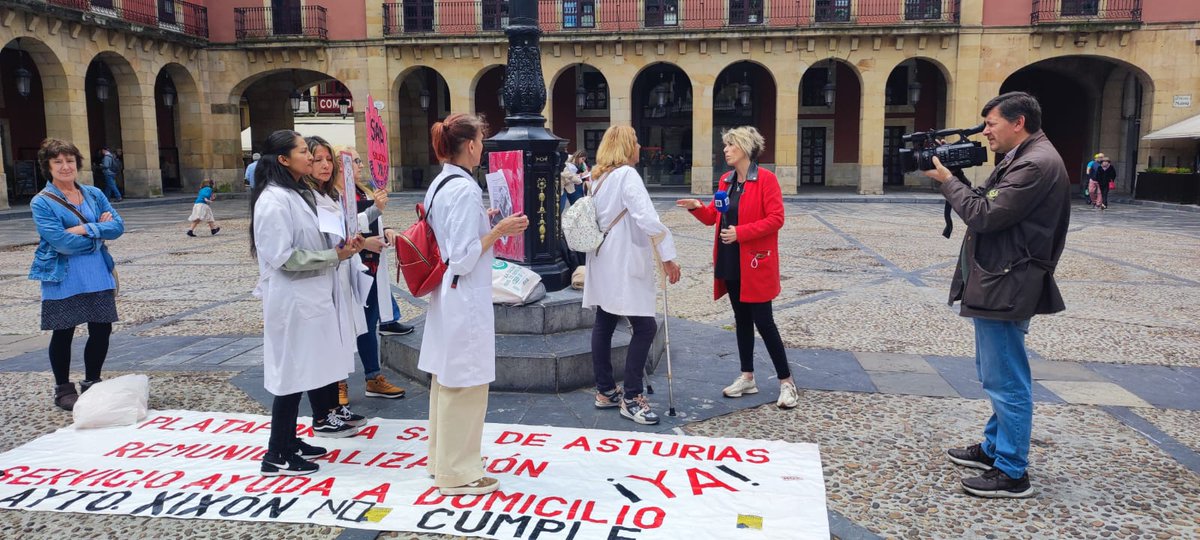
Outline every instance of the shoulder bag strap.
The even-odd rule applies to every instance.
[[[425,215],[425,219],[427,219],[432,209],[434,200],[435,200],[436,196],[445,185],[455,178],[466,178],[459,174],[453,174],[444,179],[442,183],[438,185],[430,199],[429,208],[426,209]]]
[[[58,203],[66,208],[76,215],[82,224],[90,223],[89,222],[82,213],[67,201],[56,195],[45,190],[38,193]]]

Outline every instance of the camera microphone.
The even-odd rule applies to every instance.
[[[729,200],[728,193],[724,190],[719,190],[714,195],[714,207],[721,213],[720,224],[720,229],[724,229],[726,226],[726,214],[728,211]]]

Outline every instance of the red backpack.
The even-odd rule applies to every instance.
[[[416,208],[418,219],[414,224],[397,236],[396,249],[398,264],[397,282],[402,274],[411,294],[415,297],[421,297],[430,293],[439,286],[448,266],[446,261],[442,259],[434,231],[428,220],[428,212],[422,203],[417,203]],[[430,200],[430,209],[438,192],[454,178],[465,178],[460,175],[452,175],[444,180],[435,190]]]

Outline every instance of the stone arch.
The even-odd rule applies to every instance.
[[[204,115],[207,102],[190,70],[179,63],[168,62],[159,69],[155,84],[154,96],[160,157],[160,168],[163,172],[164,189],[180,189],[188,191],[198,188],[205,175],[205,165],[211,150],[211,140],[205,128]],[[168,107],[163,98],[163,89],[167,79],[176,92],[174,107]]]
[[[390,99],[395,106],[396,128],[392,137],[393,172],[402,187],[421,189],[432,179],[438,168],[430,140],[430,127],[454,109],[448,81],[442,73],[431,65],[421,64],[410,66],[399,73],[394,82]],[[428,92],[428,109],[421,109],[422,92]],[[475,79],[482,76],[482,69]]]
[[[48,44],[34,37],[18,36],[4,44],[0,53],[0,91],[5,96],[0,119],[8,123],[8,137],[3,143],[8,147],[4,149],[5,165],[15,167],[15,161],[35,161],[37,149],[44,138],[51,136],[68,140],[80,144],[72,133],[72,114],[61,105],[70,102],[70,91],[64,67],[58,55]],[[0,165],[0,177],[4,177],[8,185],[0,185],[0,208],[7,208],[7,195],[10,189],[21,199],[30,197],[39,190],[45,179],[37,168],[23,169],[19,178],[14,169],[8,169],[8,175],[4,175],[6,167]],[[22,68],[30,73],[30,95],[23,98],[16,91],[16,71]],[[82,175],[86,170],[81,167],[81,180],[87,182],[91,174]]]
[[[599,139],[597,135],[612,124],[612,95],[608,77],[596,67],[586,62],[575,62],[564,65],[550,77],[549,106],[552,127],[554,134],[568,141],[567,151],[588,150],[589,159],[594,161]],[[583,107],[578,104],[579,96],[578,92],[581,85],[584,90]]]
[[[503,64],[493,64],[483,68],[478,71],[471,82],[470,89],[474,113],[483,117],[488,124],[490,133],[495,134],[506,128],[506,111],[501,105],[498,93],[503,82],[507,67]]]
[[[864,129],[862,108],[863,102],[864,75],[855,65],[837,57],[827,57],[810,64],[801,76],[798,119],[801,126],[797,137],[798,185],[859,186],[861,182],[860,137]],[[835,91],[832,109],[824,102],[824,86],[832,82]]]
[[[1004,79],[999,89],[1000,93],[1017,90],[1026,91],[1038,98],[1043,110],[1042,129],[1061,154],[1073,184],[1083,182],[1085,165],[1094,153],[1102,152],[1112,158],[1118,170],[1118,188],[1129,188],[1143,152],[1148,152],[1154,147],[1140,143],[1140,137],[1154,128],[1148,120],[1152,117],[1154,102],[1154,81],[1145,70],[1121,58],[1107,55],[1086,55],[1056,54],[1030,62],[1010,72]]]
[[[896,63],[888,73],[884,87],[883,95],[871,95],[870,99],[882,100],[884,104],[883,145],[883,186],[911,186],[930,185],[931,181],[923,176],[915,173],[906,175],[899,159],[900,149],[904,147],[902,136],[908,133],[953,127],[970,127],[968,126],[947,126],[949,111],[953,110],[953,94],[948,71],[943,64],[935,59],[923,56],[913,56]],[[914,84],[918,100],[913,102]]]
[[[695,165],[711,166],[707,148],[696,149],[694,136],[696,127],[693,122],[693,99],[701,99],[688,73],[679,65],[671,62],[653,62],[641,68],[631,80],[631,108],[632,122],[643,148],[643,153],[638,168],[647,183],[663,185],[690,185],[690,175]],[[707,155],[697,157],[696,150]]]
[[[766,149],[758,159],[760,163],[774,168],[775,148],[771,143],[776,140],[776,117],[775,112],[778,90],[775,78],[770,69],[762,63],[749,60],[732,61],[721,69],[714,82],[712,130],[712,162],[715,178],[731,168],[724,162],[721,130],[742,125],[751,125],[757,128],[768,142]],[[740,102],[744,97],[747,103]]]
[[[157,142],[153,140],[155,118],[152,85],[144,83],[130,60],[116,50],[101,50],[88,62],[85,83],[90,148],[82,150],[88,155],[98,156],[102,146],[123,150],[124,171],[117,180],[123,194],[135,197],[157,197],[163,194]],[[100,76],[111,75],[109,99],[103,103],[98,99],[97,84]]]

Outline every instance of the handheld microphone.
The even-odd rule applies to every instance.
[[[724,190],[719,190],[714,195],[714,207],[721,213],[720,222],[720,229],[723,230],[726,226],[726,213],[728,212],[729,200],[728,193]]]

